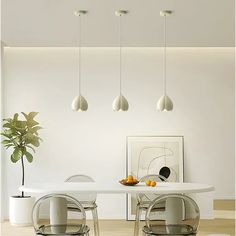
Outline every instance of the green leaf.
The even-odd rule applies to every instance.
[[[15,123],[18,119],[19,114],[17,113],[15,113],[14,116],[13,120]]]
[[[18,136],[14,138],[13,141],[14,142],[19,142],[20,141],[20,137]]]
[[[3,119],[4,122],[6,122],[6,121],[10,123],[13,121],[11,118],[6,118],[8,119]]]
[[[32,133],[36,133],[37,135],[37,131],[43,128],[39,126],[35,126],[35,127],[29,129],[29,132]]]
[[[23,129],[25,129],[27,124],[27,122],[25,121],[16,121],[16,128]]]
[[[32,139],[33,141],[34,135],[30,133],[27,133],[22,137],[23,139],[27,144],[31,143]]]
[[[3,126],[3,128],[12,128],[12,125],[9,123],[5,123]]]
[[[11,128],[12,129],[5,130],[5,132],[6,134],[11,136],[12,138],[12,134],[14,134],[16,132],[15,129]]]
[[[21,112],[24,116],[27,121],[28,119],[28,115],[26,113],[22,112]]]
[[[12,143],[12,141],[10,140],[3,140],[1,143],[4,145]]]
[[[27,144],[31,144],[36,147],[39,147],[40,143],[39,142],[39,137],[36,136],[30,133],[27,133],[24,137],[25,141]]]
[[[10,147],[15,146],[13,144],[9,144],[4,146],[6,147],[4,148],[8,149]]]
[[[4,133],[0,133],[0,135],[4,136],[5,137],[10,139],[11,137],[11,135]]]
[[[14,164],[15,163],[19,160],[15,160],[13,156],[13,153],[11,156],[11,160]]]
[[[28,145],[25,146],[29,148],[35,153],[35,149],[32,147]]]
[[[17,161],[21,159],[22,155],[23,154],[21,149],[18,147],[16,147],[12,155],[14,160]]]
[[[31,120],[27,120],[27,124],[29,128],[31,128],[39,124],[37,121]]]
[[[34,119],[34,117],[39,113],[37,112],[30,112],[28,115],[28,116],[30,119]]]
[[[32,145],[36,147],[39,147],[40,145],[38,138],[34,138],[31,142]]]
[[[26,159],[27,159],[30,164],[33,160],[33,157],[31,153],[27,152],[25,152]]]

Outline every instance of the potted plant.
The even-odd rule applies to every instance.
[[[30,164],[33,160],[32,152],[35,152],[35,147],[39,147],[42,140],[39,136],[38,132],[41,128],[38,122],[34,120],[35,116],[39,113],[35,112],[31,112],[28,114],[22,112],[24,119],[22,120],[19,119],[19,113],[14,114],[14,118],[3,119],[3,130],[1,134],[4,138],[2,143],[6,149],[11,149],[12,153],[10,157],[11,162],[15,163],[20,162],[22,170],[22,176],[21,185],[23,186],[25,183],[25,165],[24,163],[26,159]],[[31,212],[35,199],[34,197],[29,196],[25,196],[24,192],[21,192],[21,195],[15,196],[10,196],[9,213],[9,220],[12,225],[20,226],[24,226],[31,225]]]

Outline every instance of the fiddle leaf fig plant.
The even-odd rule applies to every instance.
[[[22,186],[24,185],[25,175],[24,157],[30,164],[33,160],[32,152],[35,153],[35,148],[39,147],[42,140],[39,136],[38,131],[43,128],[40,127],[38,122],[34,119],[38,112],[31,112],[27,114],[23,112],[21,112],[24,118],[23,120],[19,119],[19,114],[16,112],[12,118],[3,119],[3,130],[1,134],[5,139],[2,142],[2,143],[6,149],[12,148],[12,153],[10,157],[11,160],[14,164],[21,160],[22,174]],[[24,197],[24,193],[23,191],[21,197]]]

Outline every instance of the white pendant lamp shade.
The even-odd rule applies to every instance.
[[[119,60],[120,68],[120,95],[119,95],[115,98],[113,102],[112,107],[114,111],[128,111],[129,107],[129,105],[127,99],[123,96],[121,92],[122,88],[122,55],[121,38],[121,17],[129,12],[124,10],[120,10],[115,12],[115,13],[119,18],[119,50],[120,62]]]
[[[83,10],[79,10],[74,12],[75,16],[79,17],[79,33],[78,37],[79,37],[78,41],[79,45],[78,44],[79,50],[78,54],[79,60],[78,76],[79,86],[79,95],[74,98],[72,102],[72,110],[75,111],[87,111],[88,107],[88,104],[86,100],[81,94],[81,16],[87,13],[88,12]]]
[[[88,104],[85,98],[81,95],[80,95],[78,96],[77,96],[73,99],[72,104],[72,110],[75,111],[86,111],[88,108]]]
[[[158,101],[157,106],[159,111],[160,110],[162,112],[166,111],[170,111],[173,110],[173,103],[170,98],[166,95],[163,95]]]
[[[166,91],[166,17],[172,13],[172,11],[165,10],[160,12],[160,15],[164,17],[164,76],[163,80],[164,88],[164,95],[158,100],[157,105],[157,109],[162,112],[168,111],[172,111],[173,109],[173,103],[171,99],[167,96]]]
[[[113,102],[113,106],[112,106],[114,111],[127,111],[129,107],[129,105],[127,99],[122,95],[118,95],[120,96],[117,96]]]

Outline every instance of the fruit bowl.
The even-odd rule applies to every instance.
[[[122,185],[129,186],[133,186],[139,183],[139,181],[135,180],[131,182],[130,182],[125,179],[123,179],[118,182],[122,184]]]

